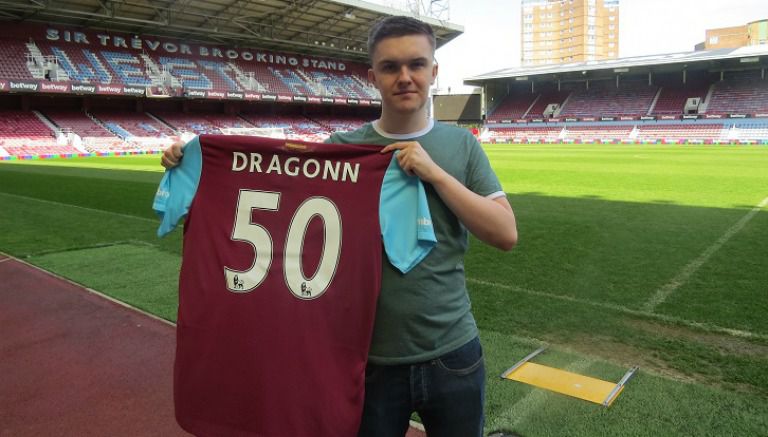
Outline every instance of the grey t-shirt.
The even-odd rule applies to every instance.
[[[459,347],[477,335],[477,329],[466,288],[463,260],[468,246],[468,232],[430,184],[425,184],[427,198],[438,243],[430,254],[407,274],[402,274],[385,260],[382,269],[382,287],[378,303],[369,360],[377,364],[407,364],[433,359]],[[376,122],[366,124],[355,132],[334,133],[328,141],[332,143],[387,145],[399,141],[418,141],[435,163],[471,190],[479,195],[493,197],[504,195],[501,185],[480,145],[471,133],[465,129],[431,121],[423,131],[407,135],[392,135],[378,129]]]

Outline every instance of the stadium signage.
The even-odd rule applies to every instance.
[[[296,102],[307,102],[308,100],[308,98],[304,96],[293,96],[293,101]]]
[[[0,80],[0,91],[5,91],[8,87],[8,82],[4,80]]]
[[[240,100],[244,99],[244,93],[240,92],[235,92],[229,91],[226,93],[226,97],[229,99],[240,99]]]
[[[558,118],[551,118],[547,121],[549,122],[554,123],[559,123],[561,120]]]
[[[225,92],[221,91],[207,91],[206,93],[207,97],[212,98],[223,99],[225,96]]]
[[[320,97],[314,97],[310,96],[309,98],[308,96],[308,102],[311,103],[321,103],[322,101]]]
[[[21,82],[9,81],[9,90],[18,90],[37,91],[39,87],[39,84],[35,82]]]
[[[636,118],[637,117],[629,116],[623,116],[619,117],[619,120],[624,121],[635,120]]]
[[[371,101],[366,99],[362,99],[359,101],[360,105],[367,106],[369,106],[371,103]]]
[[[584,117],[580,119],[583,121],[596,121],[596,117]]]
[[[345,104],[347,103],[347,99],[343,98],[334,98],[333,101],[334,103],[341,104]]]
[[[533,119],[529,120],[533,123],[544,123],[544,119],[538,118]]]
[[[370,105],[381,106],[381,101],[379,100],[372,100]]]
[[[107,48],[132,49],[143,52],[170,54],[194,55],[209,58],[219,58],[223,60],[233,60],[240,59],[251,62],[328,70],[339,71],[344,71],[348,68],[343,62],[291,55],[266,52],[257,52],[225,47],[186,44],[171,40],[149,39],[138,36],[127,37],[106,33],[93,34],[76,31],[64,30],[50,27],[45,30],[45,38],[49,41],[61,43],[84,45],[95,45]]]
[[[277,97],[276,95],[266,94],[262,94],[261,96],[261,100],[270,101],[277,101]]]
[[[699,115],[697,114],[686,114],[682,116],[682,119],[698,119],[699,117]]]
[[[723,118],[722,114],[706,114],[703,116],[707,119],[719,119]]]
[[[756,113],[752,115],[755,117],[768,117],[768,113]]]
[[[603,116],[604,117],[600,117],[600,121],[614,121],[615,119],[615,117]]]
[[[145,89],[144,88],[136,87],[130,87],[124,86],[123,88],[123,92],[124,94],[133,95],[141,95],[145,93]]]
[[[277,101],[280,102],[292,102],[293,100],[292,96],[280,95],[277,96]]]
[[[40,82],[40,90],[44,92],[49,92],[64,93],[69,92],[69,84],[62,84],[50,82]]]
[[[95,94],[96,92],[96,86],[84,84],[72,84],[71,87],[71,91],[75,93],[86,94]]]
[[[656,120],[656,117],[654,116],[640,116],[640,120],[645,121]]]
[[[521,123],[523,124],[528,122],[528,120],[524,119],[517,119],[513,122],[517,123]],[[510,123],[513,121],[509,120],[503,120],[500,122],[505,123]]]
[[[659,118],[662,120],[675,120],[679,117],[672,115],[663,115]]]
[[[577,122],[578,120],[577,118],[573,118],[567,117],[566,119],[565,117],[565,122]]]
[[[747,118],[747,115],[745,114],[729,114],[729,118]]]
[[[118,95],[122,94],[122,90],[121,87],[109,86],[99,85],[97,88],[97,92],[100,94],[113,94]]]
[[[351,99],[347,99],[347,103],[351,105],[359,105],[359,101],[358,99],[354,99],[350,98]]]
[[[326,104],[335,102],[334,101],[333,98],[326,97],[322,97],[321,100],[321,102]]]
[[[205,91],[199,90],[195,90],[191,89],[185,91],[185,95],[188,97],[206,97],[206,95]]]

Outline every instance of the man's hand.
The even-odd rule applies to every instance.
[[[183,156],[182,146],[186,143],[179,138],[177,138],[175,142],[169,147],[165,149],[161,157],[161,163],[164,168],[169,169],[173,168],[179,165],[181,160]]]
[[[431,158],[418,142],[414,141],[409,141],[405,142],[397,142],[384,147],[380,153],[386,153],[394,151],[398,151],[396,158],[401,168],[409,175],[416,175],[423,181],[427,183],[434,183],[439,179],[447,175]]]

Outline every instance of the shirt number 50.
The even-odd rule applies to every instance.
[[[330,199],[322,197],[309,197],[297,208],[289,224],[284,248],[283,271],[285,283],[292,294],[301,299],[314,299],[324,293],[332,281],[336,271],[341,250],[341,217],[337,207]],[[228,290],[237,293],[244,293],[252,291],[264,281],[269,273],[273,258],[273,239],[268,229],[251,221],[252,210],[278,211],[281,193],[277,192],[250,190],[240,190],[234,225],[230,239],[247,243],[253,247],[254,257],[251,266],[244,270],[236,270],[225,266],[225,278]],[[306,233],[310,222],[315,216],[319,216],[323,221],[325,237],[318,266],[312,277],[305,276],[302,266],[302,256]]]

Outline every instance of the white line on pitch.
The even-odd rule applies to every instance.
[[[69,207],[88,211],[112,215],[154,223],[159,225],[159,219],[152,219],[120,213],[75,205],[27,196],[13,194],[0,192],[0,195],[34,201],[42,203]]]
[[[643,306],[643,310],[653,313],[657,306],[662,303],[677,289],[686,283],[695,272],[710,259],[712,255],[716,252],[747,224],[760,210],[768,204],[768,196],[755,207],[751,210],[732,226],[714,243],[708,247],[696,258],[687,265],[671,280],[658,289],[655,293]]]
[[[768,340],[768,335],[753,332],[721,327],[719,326],[697,322],[661,314],[632,309],[624,306],[576,298],[571,296],[533,290],[520,287],[471,278],[467,278],[467,282],[473,283],[520,292],[536,296],[554,299],[602,308],[637,316],[649,318],[671,323],[674,323],[711,332],[724,334],[742,338],[752,338]]]

